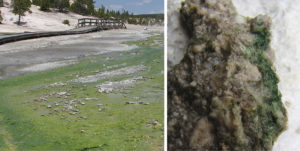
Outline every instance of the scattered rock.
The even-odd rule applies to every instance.
[[[39,100],[43,101],[47,101],[48,96],[44,96],[39,98],[41,99]]]
[[[98,108],[99,107],[103,106],[103,104],[97,104]]]
[[[124,103],[127,104],[136,104],[149,105],[150,103],[142,101],[134,102],[133,102],[128,101]]]
[[[81,133],[84,133],[86,131],[84,130],[80,130]]]
[[[97,110],[100,112],[101,112],[105,110],[105,108],[102,108]]]
[[[118,90],[125,89],[125,88],[133,86],[138,80],[142,80],[144,78],[141,76],[137,77],[135,77],[133,78],[120,81],[114,82],[106,82],[101,84],[97,86],[99,94],[100,93],[110,93],[115,90]]]
[[[138,100],[140,100],[140,97],[133,97],[133,99]]]
[[[138,104],[135,102],[131,102],[127,101],[127,102],[124,103],[126,104]]]
[[[52,106],[51,105],[47,105],[47,108],[52,108]]]
[[[66,84],[62,82],[58,82],[51,84],[48,86],[52,87],[61,86],[65,86]]]
[[[145,105],[149,105],[149,103],[148,102],[140,101],[137,103]]]
[[[58,92],[57,94],[60,96],[69,94],[66,92]]]
[[[104,72],[94,75],[90,75],[85,77],[81,77],[70,81],[71,82],[83,83],[98,82],[96,81],[100,80],[116,76],[125,75],[133,74],[134,73],[144,70],[145,66],[143,65],[140,65],[136,66],[132,66],[119,69],[111,71]]]
[[[114,90],[111,88],[101,88],[97,90],[99,91],[97,92],[102,93],[110,93]]]
[[[72,112],[69,113],[72,115],[74,115],[78,113]]]
[[[98,98],[85,98],[86,101],[91,101],[100,100]]]

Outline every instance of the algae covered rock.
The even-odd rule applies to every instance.
[[[286,127],[287,118],[285,109],[281,101],[281,96],[277,85],[279,81],[273,69],[271,59],[273,55],[269,46],[270,40],[270,17],[261,15],[254,18],[245,18],[238,16],[234,7],[230,0],[187,0],[182,4],[181,13],[181,19],[190,37],[189,44],[185,55],[182,61],[168,72],[168,150],[228,151],[271,151],[274,142],[278,136]]]

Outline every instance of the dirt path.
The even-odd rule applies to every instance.
[[[6,127],[2,126],[0,126],[0,133],[3,137],[4,141],[8,148],[7,147],[7,151],[16,151],[17,149],[17,147],[13,144],[12,140],[12,136],[10,135],[8,131],[6,131]],[[0,114],[0,123],[2,120],[2,118]]]

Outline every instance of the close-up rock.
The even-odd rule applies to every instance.
[[[271,35],[270,29],[271,23],[270,17],[266,15],[260,15],[254,18],[239,16],[231,0],[187,0],[182,3],[180,11],[180,21],[188,37],[188,43],[183,58],[177,65],[173,65],[168,72],[168,150],[188,150],[213,151],[217,150],[226,151],[271,151],[277,138],[287,127],[287,115],[286,110],[281,100],[281,94],[278,88],[278,84],[279,80],[276,74],[273,66],[274,52],[270,47]]]

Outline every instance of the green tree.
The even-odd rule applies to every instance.
[[[106,14],[105,11],[106,9],[104,5],[102,5],[100,9],[99,7],[97,14],[97,17],[104,18],[105,18]]]
[[[41,0],[32,0],[32,4],[38,6],[42,5],[41,4]]]
[[[3,7],[4,5],[3,0],[0,0],[0,7]]]
[[[76,13],[83,15],[95,15],[95,11],[94,2],[93,0],[75,0],[73,4],[71,5],[70,10]]]
[[[1,13],[1,9],[0,12],[0,24],[2,24],[2,20],[3,20]]]
[[[66,8],[67,10],[70,6],[69,0],[56,0],[55,3],[55,8],[59,9],[60,12],[64,12]]]
[[[18,24],[19,26],[20,24],[21,16],[25,16],[25,13],[28,11],[30,14],[31,12],[30,10],[31,2],[30,0],[12,0],[13,13],[17,15],[19,15]]]
[[[43,11],[49,11],[50,9],[49,10],[51,3],[50,5],[50,0],[41,0],[40,3],[40,10]]]

